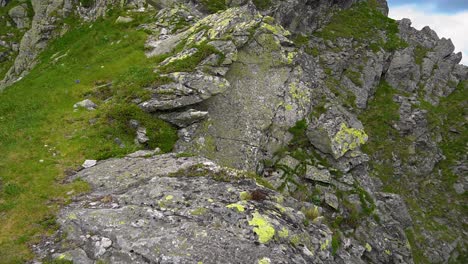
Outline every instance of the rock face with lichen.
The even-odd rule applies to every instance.
[[[144,158],[131,158],[108,160],[90,169],[81,172],[75,176],[90,182],[94,189],[93,193],[76,202],[60,213],[60,223],[71,246],[59,244],[53,257],[70,260],[81,263],[94,263],[97,259],[112,263],[201,263],[256,263],[262,260],[268,260],[272,263],[333,263],[333,258],[330,253],[332,232],[326,225],[319,223],[304,226],[305,215],[300,211],[303,204],[294,199],[257,185],[254,178],[245,172],[220,167],[205,158],[178,158],[173,154]],[[253,193],[261,193],[264,197],[251,198]]]
[[[62,18],[73,12],[88,20],[105,15],[107,8],[125,4],[133,13],[146,13],[150,19],[138,27],[151,33],[146,43],[146,55],[159,62],[153,71],[159,82],[144,88],[146,96],[132,101],[142,109],[178,127],[179,139],[172,154],[143,157],[138,153],[125,158],[104,161],[73,176],[91,183],[92,192],[77,199],[62,210],[58,218],[60,226],[57,236],[63,239],[37,246],[39,257],[65,259],[80,263],[191,263],[456,263],[466,259],[466,216],[463,200],[466,188],[466,98],[468,67],[460,64],[461,54],[456,52],[451,41],[437,36],[429,27],[416,31],[407,19],[395,21],[387,17],[388,7],[386,1],[256,0],[211,1],[155,0],[149,1],[97,1],[91,6],[67,6],[65,1],[51,1],[61,7],[47,8],[33,1],[35,14],[29,31],[25,33],[16,62],[6,79],[6,83],[25,73],[22,64],[38,54],[21,52],[28,47],[39,51],[57,29],[37,24],[37,19],[54,22],[53,9]],[[34,32],[43,29],[47,38],[39,38]]]

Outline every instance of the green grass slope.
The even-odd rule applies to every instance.
[[[41,56],[39,65],[26,77],[13,85],[0,94],[0,263],[22,263],[33,256],[27,245],[39,240],[44,235],[50,234],[56,226],[54,214],[60,206],[67,203],[73,196],[86,191],[89,187],[83,182],[63,183],[66,172],[77,168],[86,159],[102,159],[114,156],[120,156],[140,148],[134,144],[135,131],[127,124],[130,119],[138,119],[148,130],[148,135],[151,141],[147,147],[159,147],[164,151],[170,151],[177,138],[175,129],[166,123],[143,112],[129,101],[139,96],[145,96],[143,87],[159,80],[151,71],[155,63],[144,56],[144,44],[146,33],[136,30],[136,26],[144,19],[143,14],[136,18],[134,23],[119,25],[114,23],[117,14],[111,15],[108,19],[89,24],[79,24],[76,20],[70,19],[71,30],[63,37],[53,42]],[[73,104],[88,97],[100,106],[94,111],[80,110],[74,111]],[[124,144],[123,149],[113,141],[118,137]],[[112,86],[95,87],[112,82]]]

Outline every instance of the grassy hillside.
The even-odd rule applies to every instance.
[[[71,30],[62,38],[52,43],[48,49],[41,55],[39,64],[29,75],[0,94],[0,223],[0,263],[21,263],[33,257],[27,246],[39,240],[42,235],[50,234],[56,226],[54,215],[60,205],[66,204],[73,196],[86,191],[89,187],[83,182],[63,183],[66,173],[73,171],[86,159],[102,159],[114,156],[120,156],[133,151],[140,147],[134,144],[135,131],[130,128],[128,121],[133,118],[139,120],[147,129],[151,141],[147,147],[159,147],[164,151],[170,151],[177,137],[175,129],[164,122],[153,118],[128,102],[138,96],[145,96],[142,87],[158,80],[152,73],[153,63],[144,56],[144,42],[147,34],[134,28],[145,16],[137,17],[134,23],[119,25],[114,23],[117,13],[93,24],[79,24],[76,20],[70,19]],[[90,111],[82,109],[75,112],[72,105],[88,97],[99,105],[98,110]],[[126,147],[115,144],[116,138],[120,139]],[[109,87],[101,84],[114,83]],[[112,94],[112,99],[105,101]]]

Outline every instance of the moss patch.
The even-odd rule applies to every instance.
[[[366,44],[370,43],[370,46],[374,45],[375,49],[381,47],[388,51],[392,51],[409,46],[409,45],[398,37],[398,25],[395,20],[389,18],[384,15],[371,4],[365,1],[353,5],[351,8],[339,12],[333,16],[329,24],[323,28],[323,31],[314,33],[314,34],[327,40],[336,41],[337,38],[352,38],[358,41],[362,44]],[[386,32],[386,38],[382,38],[375,32],[382,31]]]
[[[245,206],[239,203],[232,203],[234,204],[230,204],[225,207],[230,208],[238,209],[236,210],[239,212],[244,212],[245,210]]]
[[[215,13],[219,11],[225,10],[227,8],[226,1],[224,0],[202,0],[200,1],[210,13]]]

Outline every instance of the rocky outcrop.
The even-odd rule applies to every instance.
[[[307,135],[312,145],[319,150],[324,153],[332,154],[336,160],[337,159],[345,155],[348,151],[352,151],[356,149],[367,142],[368,137],[364,131],[364,128],[360,121],[354,116],[344,110],[337,107],[330,107],[326,113],[320,116],[316,123],[312,123],[309,125]]]
[[[221,167],[204,158],[178,158],[174,153],[146,158],[130,158],[106,160],[73,176],[90,182],[93,192],[76,200],[59,214],[60,231],[67,238],[59,244],[50,243],[40,249],[39,253],[49,252],[54,248],[52,257],[83,263],[102,261],[113,263],[182,263],[196,261],[206,263],[306,263],[363,263],[359,258],[374,251],[369,245],[350,240],[346,242],[346,250],[332,256],[332,231],[321,221],[321,208],[301,202],[259,185],[250,173]],[[397,197],[385,196],[386,202],[379,206],[395,207],[390,212],[402,205]],[[304,211],[304,206],[309,206],[311,211]]]
[[[20,5],[16,6],[9,10],[8,14],[9,16],[13,21],[18,29],[28,28],[30,23],[27,11],[28,8],[26,4],[23,5]]]
[[[39,53],[41,51],[45,48],[49,40],[59,33],[55,31],[57,20],[63,19],[72,12],[73,3],[69,0],[51,1],[32,1],[32,5],[34,12],[34,16],[31,23],[31,28],[25,33],[20,42],[18,54],[13,65],[0,83],[0,89],[4,88],[25,75],[35,64],[35,60]]]
[[[179,153],[143,158],[158,153],[154,151],[137,152],[127,158],[106,160],[73,176],[90,182],[93,191],[64,208],[59,216],[60,230],[67,239],[47,246],[38,253],[51,258],[63,258],[85,263],[98,261],[148,263],[222,262],[299,263],[414,263],[415,259],[423,262],[446,263],[466,253],[463,206],[466,156],[456,144],[466,131],[466,116],[453,116],[442,108],[453,103],[463,109],[468,77],[468,67],[460,65],[461,54],[455,54],[451,40],[441,39],[429,27],[419,31],[411,27],[410,20],[394,21],[386,17],[388,10],[386,1],[271,1],[271,5],[261,6],[258,1],[229,1],[214,8],[206,1],[150,1],[158,10],[153,21],[139,27],[151,33],[146,46],[146,55],[159,62],[154,68],[155,84],[144,88],[149,96],[132,100],[142,109],[179,127],[179,140],[174,149]],[[53,36],[53,18],[51,24],[33,25],[22,41],[13,76],[18,76],[27,67],[20,62],[32,61],[36,55],[25,55],[25,48],[40,50],[46,41],[33,36]],[[78,6],[78,12],[90,20],[105,13],[106,6],[118,2],[102,1],[90,6]],[[137,131],[137,143],[147,143],[146,129],[136,121],[129,125]],[[36,3],[37,16],[50,14],[51,10],[60,10],[65,15],[71,9],[42,7]],[[141,1],[132,1],[132,7],[140,9],[146,7]],[[444,206],[449,207],[451,215],[444,215]]]
[[[171,263],[180,263],[196,261],[206,263],[242,263],[266,261],[265,263],[293,262],[304,263],[312,261],[320,263],[331,263],[332,257],[330,253],[331,231],[323,224],[304,225],[305,215],[300,212],[301,203],[260,186],[244,172],[219,167],[210,161],[202,158],[178,158],[173,154],[146,158],[126,158],[122,160],[109,160],[75,175],[89,182],[96,188],[94,192],[74,203],[60,215],[59,220],[70,247],[58,247],[55,254],[58,258],[89,263],[100,260],[115,263],[146,263],[150,262]]]
[[[9,9],[9,15],[18,29],[28,29],[21,38],[21,41],[16,49],[12,49],[18,55],[9,57],[8,60],[15,61],[8,71],[0,82],[0,91],[29,73],[27,72],[34,67],[38,55],[46,47],[50,40],[65,33],[67,28],[63,21],[71,14],[75,12],[84,20],[94,20],[99,17],[104,16],[109,6],[120,4],[133,8],[146,8],[145,1],[140,0],[126,1],[125,2],[114,0],[95,0],[91,6],[83,6],[75,1],[71,0],[45,0],[47,1],[31,0],[32,11],[28,11],[28,6],[25,4],[18,5]],[[28,12],[35,14],[30,22]],[[9,1],[3,1],[4,6]]]

